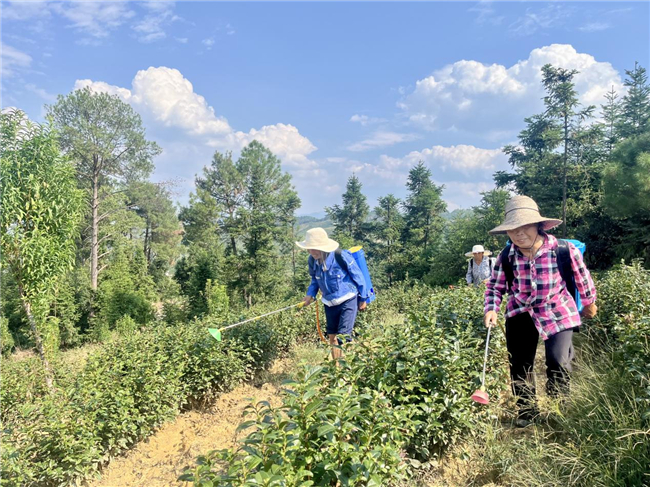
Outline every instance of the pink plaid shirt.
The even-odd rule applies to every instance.
[[[552,235],[541,233],[545,240],[535,256],[533,266],[514,244],[511,245],[509,256],[513,268],[514,278],[512,289],[506,306],[506,319],[524,312],[529,312],[540,334],[544,340],[560,331],[579,326],[581,321],[574,299],[569,294],[560,273],[555,252],[558,246],[557,239]],[[596,301],[596,290],[589,272],[584,264],[580,251],[568,242],[577,291],[584,307]],[[501,264],[501,258],[499,254],[491,277],[488,281],[485,293],[485,312],[493,310],[498,312],[503,296],[507,291],[507,278]]]

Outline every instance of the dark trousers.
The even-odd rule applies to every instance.
[[[509,357],[513,394],[517,397],[517,402],[520,412],[524,414],[536,411],[535,392],[535,385],[533,369],[537,346],[539,339],[539,334],[530,315],[524,312],[506,320],[506,340]],[[569,374],[572,370],[571,363],[574,356],[574,349],[572,343],[573,329],[568,329],[549,337],[545,342],[547,385],[547,393],[555,397],[560,393],[568,393],[569,387]]]

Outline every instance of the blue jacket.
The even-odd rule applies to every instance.
[[[348,267],[348,272],[341,268],[335,258],[334,252],[330,252],[325,261],[327,270],[323,272],[323,266],[318,262],[314,260],[314,265],[309,265],[309,273],[311,277],[311,283],[306,294],[314,298],[320,288],[324,301],[333,301],[342,297],[349,293],[353,292],[364,300],[368,298],[368,290],[365,279],[354,258],[348,250],[342,250],[341,255]]]

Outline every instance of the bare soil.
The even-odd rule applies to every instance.
[[[194,467],[197,457],[210,451],[233,447],[237,439],[236,429],[242,420],[242,413],[252,400],[256,402],[265,400],[276,406],[281,404],[281,395],[282,383],[291,376],[298,363],[305,361],[310,362],[314,355],[323,356],[324,352],[311,346],[298,351],[290,358],[278,360],[252,384],[245,384],[228,393],[222,395],[213,403],[200,410],[191,410],[180,415],[172,422],[164,425],[153,435],[130,450],[123,456],[114,459],[101,473],[101,479],[88,483],[88,487],[128,487],[142,486],[153,487],[186,486],[191,484],[177,480],[186,467]]]

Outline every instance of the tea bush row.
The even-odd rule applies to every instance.
[[[113,457],[147,436],[159,425],[175,416],[183,408],[195,401],[203,401],[220,392],[229,390],[261,369],[267,367],[276,356],[285,352],[299,339],[315,332],[312,313],[289,312],[224,332],[224,342],[218,342],[207,333],[207,326],[215,326],[215,318],[174,326],[158,325],[142,330],[133,329],[130,322],[124,322],[127,334],[107,343],[97,352],[89,357],[87,363],[76,375],[62,367],[57,367],[56,389],[51,393],[44,388],[39,362],[31,359],[19,361],[3,359],[2,416],[2,485],[66,485],[90,476]]]
[[[482,323],[481,291],[467,288],[435,291],[418,286],[383,295],[390,306],[403,305],[409,314],[405,324],[387,325],[378,317],[387,311],[379,300],[357,340],[345,349],[345,359],[338,368],[326,365],[303,372],[284,397],[283,406],[276,409],[262,403],[248,408],[254,419],[242,423],[240,429],[253,428],[238,448],[210,453],[200,458],[197,468],[181,477],[199,486],[290,485],[383,485],[406,476],[409,466],[434,457],[491,413],[472,402],[469,395],[479,386],[486,330]],[[492,394],[498,395],[505,385],[505,354],[492,352],[489,361],[488,386]],[[503,337],[496,333],[492,347],[503,351]]]

